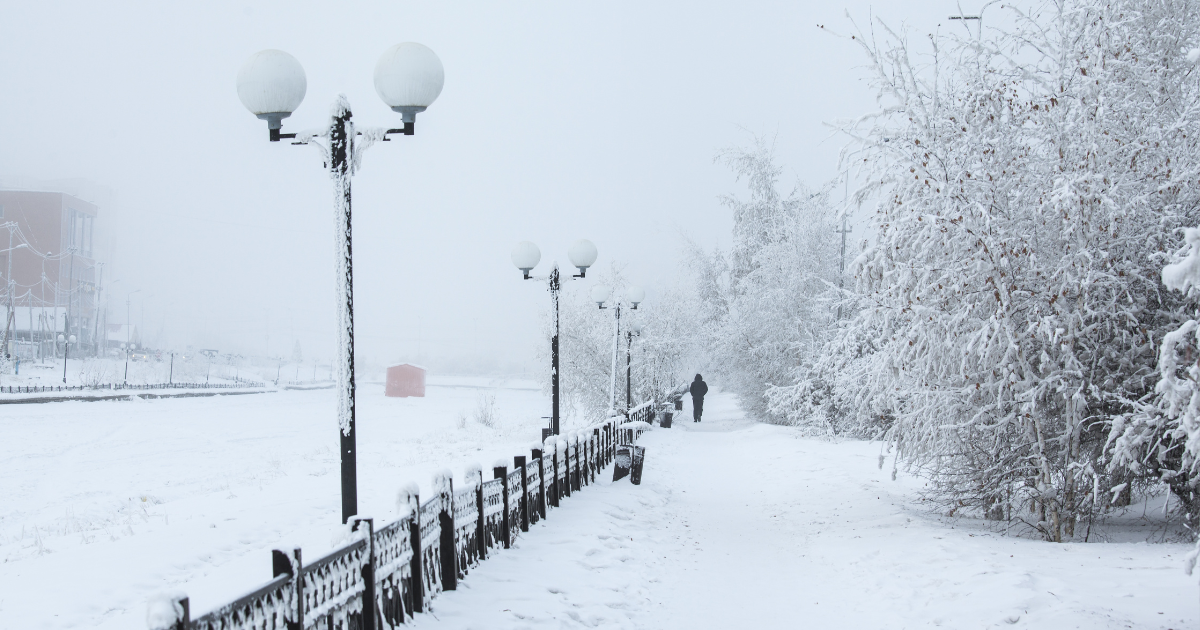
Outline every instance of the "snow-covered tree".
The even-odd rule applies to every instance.
[[[730,252],[706,252],[693,247],[692,258],[703,325],[716,374],[723,386],[739,394],[743,406],[758,419],[786,422],[786,417],[770,411],[766,392],[771,386],[788,384],[796,366],[810,362],[826,341],[834,316],[834,308],[822,296],[829,295],[838,275],[834,213],[829,204],[828,187],[814,192],[797,183],[788,194],[781,193],[779,181],[782,171],[768,145],[759,138],[751,147],[726,149],[716,159],[729,167],[748,187],[749,197],[725,196],[721,200],[733,215],[733,243]]]

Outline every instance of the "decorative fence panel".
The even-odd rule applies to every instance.
[[[567,440],[559,439],[556,444],[556,450],[558,457],[557,485],[559,499],[569,497],[571,493],[570,474],[570,450]]]
[[[540,521],[540,515],[544,510],[543,504],[544,498],[541,488],[541,476],[538,461],[528,462],[525,469],[527,518],[530,524],[535,524]]]
[[[478,534],[479,514],[477,501],[478,483],[474,482],[468,487],[456,489],[454,493],[454,527],[456,551],[458,556],[459,577],[464,577],[470,569],[477,565],[481,561]]]
[[[482,487],[484,510],[484,524],[485,540],[487,547],[492,548],[503,545],[502,531],[504,514],[503,495],[503,481],[498,478],[484,482]]]
[[[369,565],[371,540],[364,539],[335,551],[309,565],[303,567],[300,581],[304,585],[302,599],[305,612],[302,627],[324,630],[350,630],[353,621],[354,627],[360,627],[360,619],[353,619],[361,616],[363,598],[366,585],[363,569]]]
[[[413,598],[414,587],[412,577],[413,552],[411,542],[411,517],[407,517],[394,522],[374,533],[374,548],[376,572],[376,607],[380,612],[383,628],[390,629],[396,628],[414,615]]]
[[[507,506],[507,541],[504,547],[510,547],[516,540],[518,534],[521,530],[522,512],[522,484],[523,474],[520,468],[515,467],[506,474],[508,499]]]
[[[254,628],[258,630],[290,630],[286,620],[294,616],[289,612],[295,610],[294,589],[292,582],[292,575],[284,573],[265,585],[233,602],[208,613],[191,622],[188,630],[231,630],[245,628]]]
[[[470,569],[500,548],[509,548],[522,532],[545,519],[571,492],[593,484],[600,471],[613,461],[616,443],[629,431],[617,429],[627,418],[618,416],[565,438],[553,435],[529,457],[518,456],[511,467],[497,466],[494,471],[497,478],[483,482],[477,468],[461,488],[455,489],[447,478],[441,492],[423,503],[415,494],[409,496],[410,514],[376,531],[370,519],[357,520],[355,540],[308,565],[302,563],[299,548],[289,555],[277,550],[273,554],[274,578],[253,592],[192,620],[186,596],[174,601],[178,616],[170,630],[393,630],[412,621],[417,613],[428,611],[432,600],[443,590],[453,590]],[[640,406],[630,414],[645,414]]]
[[[442,501],[440,495],[432,498],[421,505],[419,512],[420,540],[421,548],[421,579],[422,610],[427,609],[430,602],[442,589],[441,538],[441,527],[439,516],[442,510]]]

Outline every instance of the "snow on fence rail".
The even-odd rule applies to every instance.
[[[624,415],[564,436],[552,436],[532,449],[530,456],[514,456],[511,469],[504,460],[493,467],[493,479],[484,482],[482,469],[468,470],[464,486],[456,489],[449,472],[439,473],[434,482],[435,495],[422,503],[415,487],[406,492],[409,514],[377,530],[372,519],[353,517],[354,541],[305,566],[300,549],[272,551],[274,579],[243,596],[192,621],[187,597],[183,594],[163,603],[172,613],[151,623],[156,630],[387,630],[413,621],[416,614],[427,610],[432,599],[443,590],[454,590],[470,570],[502,548],[509,549],[521,533],[544,518],[566,498],[595,482],[599,473],[612,462],[618,444],[633,442],[638,431],[620,428],[623,423],[653,420],[653,405],[647,402]]]
[[[249,387],[263,387],[263,384],[249,381],[245,381],[235,384],[195,383],[126,384],[111,384],[95,386],[78,385],[74,386],[0,386],[0,393],[16,394],[29,393],[45,393],[91,391],[157,390],[172,389],[239,389]]]

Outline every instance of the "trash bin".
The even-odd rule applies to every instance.
[[[673,412],[669,411],[663,411],[660,420],[660,428],[671,428],[673,416]]]
[[[677,398],[679,399],[674,400],[674,409],[677,411],[681,411],[683,407],[682,398]]]

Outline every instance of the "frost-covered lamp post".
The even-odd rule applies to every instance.
[[[559,293],[561,286],[561,279],[557,262],[553,266],[549,276],[531,276],[530,273],[540,260],[540,249],[530,241],[522,241],[513,248],[511,255],[512,262],[522,273],[524,279],[544,280],[548,282],[552,298],[552,312],[553,327],[551,343],[552,373],[552,411],[550,431],[554,436],[560,434],[560,370],[559,347]],[[586,239],[581,239],[572,245],[568,252],[571,263],[579,269],[579,274],[570,276],[567,280],[586,277],[586,269],[593,265],[598,255],[595,245]]]
[[[130,354],[137,348],[137,344],[129,343],[122,343],[120,347],[125,352],[125,367],[123,381],[126,385],[128,380],[128,367]]]
[[[307,87],[305,72],[294,56],[280,50],[264,50],[252,56],[241,69],[237,78],[237,92],[243,104],[259,118],[267,121],[270,141],[295,138],[294,144],[317,146],[334,183],[336,280],[339,355],[337,369],[341,472],[342,516],[344,522],[357,513],[356,466],[351,193],[351,177],[357,169],[364,151],[378,141],[388,141],[391,134],[414,135],[416,114],[424,111],[440,94],[444,81],[443,66],[435,53],[424,45],[409,42],[390,47],[378,60],[373,74],[377,94],[394,111],[402,115],[403,128],[356,128],[351,121],[351,109],[345,96],[340,94],[334,102],[328,127],[296,133],[282,133],[282,120],[290,116],[303,100]]]
[[[631,349],[633,336],[640,336],[645,326],[639,321],[635,320],[630,326],[626,334],[627,342],[627,400],[626,411],[632,408],[631,383]]]
[[[70,344],[74,344],[76,341],[76,336],[72,334],[68,338],[64,338],[64,334],[59,334],[57,338],[59,343],[63,343],[64,361],[63,383],[67,384],[67,363],[69,355],[69,350]]]
[[[629,287],[625,296],[615,296],[609,287],[597,286],[592,289],[592,298],[597,304],[600,309],[611,308],[605,304],[609,303],[614,311],[614,331],[612,360],[610,374],[610,415],[615,411],[615,382],[619,349],[621,309],[627,302],[631,310],[637,310],[639,305],[645,298],[644,290],[636,286]]]

